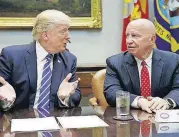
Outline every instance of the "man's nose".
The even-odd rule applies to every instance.
[[[131,44],[129,43],[133,43],[133,40],[131,36],[127,36],[129,37],[126,37],[126,43]]]
[[[67,30],[66,34],[68,37],[69,33],[69,30]]]

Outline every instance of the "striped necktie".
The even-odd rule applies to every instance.
[[[37,110],[39,117],[40,118],[49,117],[50,115],[49,109],[39,108]],[[52,133],[45,131],[43,132],[39,132],[42,136],[43,137],[53,137]]]
[[[40,92],[38,103],[37,109],[38,108],[43,108],[47,110],[48,108],[49,110],[50,104],[50,92],[51,82],[52,72],[50,66],[51,60],[53,55],[52,54],[48,54],[45,59],[46,59],[46,63],[44,65],[43,70],[41,83]]]

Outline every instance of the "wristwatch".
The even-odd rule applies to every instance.
[[[170,99],[169,98],[167,99],[166,100],[169,106],[169,109],[174,108],[174,102]]]

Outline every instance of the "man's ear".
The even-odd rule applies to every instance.
[[[46,31],[45,31],[43,32],[42,33],[42,37],[44,40],[48,40],[48,36]]]
[[[154,34],[150,39],[149,37],[149,41],[153,44],[155,43],[156,37]]]

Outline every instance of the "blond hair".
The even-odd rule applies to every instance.
[[[68,25],[69,27],[70,23],[70,19],[69,16],[62,12],[57,10],[46,10],[37,15],[36,20],[35,18],[35,22],[33,26],[32,35],[34,40],[38,40],[40,36],[40,32],[41,33],[48,30],[54,28],[57,24]]]

